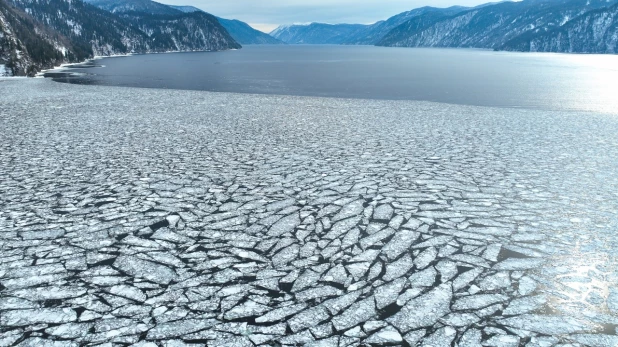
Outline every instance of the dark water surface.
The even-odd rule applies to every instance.
[[[488,106],[534,108],[556,110],[579,110],[612,113],[618,112],[618,56],[494,52],[485,50],[455,49],[414,49],[361,46],[248,46],[236,51],[154,54],[99,59],[83,66],[70,68],[59,73],[55,71],[45,74],[61,82],[115,86],[200,90],[226,92],[385,99],[423,100],[449,103]]]

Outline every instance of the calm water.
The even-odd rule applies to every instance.
[[[533,108],[560,110],[581,110],[612,113],[618,113],[618,56],[555,54],[514,53],[459,49],[414,49],[361,46],[248,46],[238,51],[156,54],[101,59],[83,67],[68,69],[73,75],[50,73],[45,75],[62,82],[119,86],[200,90],[226,92],[253,93],[383,99],[405,99],[488,106]]]

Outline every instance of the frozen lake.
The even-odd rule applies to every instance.
[[[267,94],[385,99],[422,100],[456,104],[554,110],[573,110],[618,113],[618,98],[614,95],[618,87],[618,56],[599,55],[531,54],[460,49],[407,49],[364,46],[291,46],[248,46],[238,51],[158,54],[102,59],[84,67],[67,70],[80,75],[49,73],[59,81],[86,84]]]
[[[182,346],[184,342],[202,346],[338,346],[383,345],[440,346],[618,346],[618,277],[616,259],[618,244],[618,118],[614,115],[505,109],[408,101],[361,100],[81,86],[26,79],[0,81],[0,178],[0,340],[4,346],[72,346],[108,343],[142,346]]]

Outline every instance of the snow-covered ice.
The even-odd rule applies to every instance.
[[[537,110],[487,108],[406,101],[350,100],[67,85],[40,79],[2,79],[0,89],[0,345],[21,346],[334,346],[400,345],[421,346],[616,346],[618,309],[617,235],[618,188],[618,117]]]
[[[414,329],[433,326],[439,319],[449,313],[449,308],[452,297],[452,289],[450,284],[444,284],[419,297],[411,300],[406,303],[399,312],[386,320],[402,332],[407,332]]]

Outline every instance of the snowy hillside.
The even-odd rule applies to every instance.
[[[32,75],[44,68],[52,67],[60,63],[82,61],[97,55],[106,55],[174,51],[223,50],[241,47],[220,24],[215,17],[206,13],[184,13],[170,9],[170,14],[150,14],[133,12],[129,15],[114,14],[84,3],[80,0],[61,0],[49,1],[27,0],[0,0],[0,64],[4,65],[15,75]]]
[[[43,67],[58,64],[65,60],[73,58],[68,51],[71,46],[67,39],[43,27],[24,12],[1,0],[0,1],[0,76],[14,76],[32,75]]]
[[[289,44],[342,44],[346,42],[348,38],[366,30],[367,26],[360,24],[336,24],[314,23],[306,24],[284,25],[279,27],[269,34],[275,38]]]
[[[429,12],[421,16],[416,17],[392,30],[377,44],[383,46],[408,47],[455,47],[500,48],[504,43],[523,35],[527,35],[551,31],[564,25],[571,19],[615,3],[615,1],[599,0],[526,0],[519,2],[504,2],[462,12],[453,16],[435,12]]]
[[[369,25],[353,24],[329,24],[319,23],[288,25],[283,25],[271,32],[272,36],[291,44],[365,44],[394,47],[461,47],[532,51],[573,52],[588,52],[609,53],[616,52],[618,37],[616,30],[617,0],[524,0],[489,3],[472,8],[457,6],[446,8],[424,7],[401,13],[386,20]]]
[[[198,13],[206,13],[200,9],[192,6],[180,6],[166,5],[150,0],[84,0],[87,2],[109,12],[115,13],[120,15],[133,14],[136,12],[154,15],[177,15],[183,13],[187,14]],[[236,41],[241,44],[282,44],[282,42],[260,31],[254,29],[246,23],[238,20],[233,20],[216,17],[218,21],[232,37]]]
[[[518,38],[508,42],[501,49],[507,50],[545,52],[569,52],[592,53],[618,53],[618,4],[608,8],[589,12],[579,17],[572,19],[556,30],[535,33]]]

